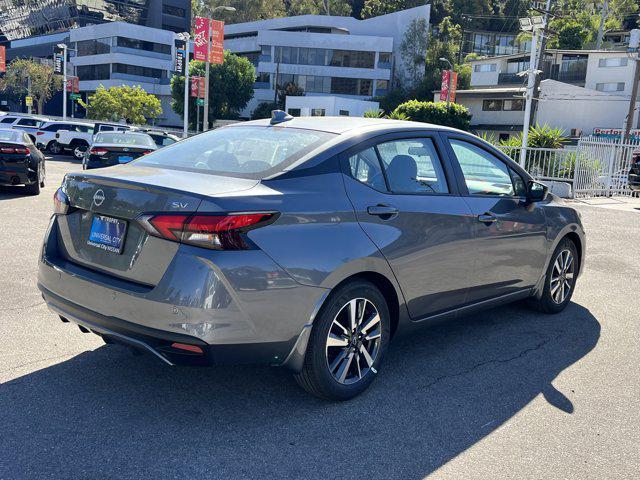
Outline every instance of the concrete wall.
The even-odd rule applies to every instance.
[[[633,72],[633,61],[627,57],[626,52],[610,52],[604,53],[591,53],[588,58],[587,73],[585,84],[586,88],[596,90],[596,83],[621,82],[625,82],[625,87],[623,92],[618,92],[618,94],[631,95]],[[627,65],[619,67],[599,67],[599,60],[603,58],[627,58]]]
[[[286,110],[293,109],[301,109],[300,116],[310,116],[312,109],[325,109],[325,116],[340,116],[340,110],[348,111],[348,116],[354,116],[363,117],[365,112],[369,110],[379,110],[379,102],[367,101],[347,97],[331,96],[316,96],[309,95],[305,96],[289,96],[286,100]]]

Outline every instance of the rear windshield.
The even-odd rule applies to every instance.
[[[0,141],[15,141],[17,140],[17,136],[15,131],[4,130],[0,130]]]
[[[319,131],[280,127],[237,126],[216,129],[173,144],[135,161],[136,165],[158,166],[158,167],[256,179],[265,178],[282,170],[295,161],[336,135]]]
[[[95,136],[94,143],[101,144],[118,144],[127,145],[150,146],[155,146],[155,144],[151,138],[151,137],[145,134],[117,133],[99,133]]]

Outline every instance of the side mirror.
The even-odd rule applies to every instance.
[[[531,203],[543,201],[547,197],[548,191],[548,187],[541,183],[534,181],[529,181],[527,187],[527,202]]]

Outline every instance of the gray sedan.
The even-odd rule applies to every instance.
[[[568,305],[584,262],[585,236],[578,213],[499,151],[475,136],[449,128],[413,122],[358,118],[294,118],[277,111],[272,119],[238,124],[210,131],[112,168],[69,174],[54,197],[55,207],[40,260],[38,284],[49,307],[62,318],[102,337],[106,343],[122,343],[151,354],[166,364],[195,364],[262,363],[290,368],[301,386],[318,397],[335,400],[349,399],[367,389],[379,371],[392,338],[413,328],[512,301],[525,300],[544,313],[558,313]]]

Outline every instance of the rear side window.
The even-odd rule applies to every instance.
[[[276,174],[299,159],[335,136],[335,134],[320,131],[283,127],[236,126],[216,129],[173,144],[134,161],[137,165],[144,165],[222,175],[260,179]]]
[[[24,119],[20,119],[17,123],[17,125],[26,126],[36,126],[40,124],[41,122],[37,120],[28,118],[22,118]]]
[[[445,175],[433,141],[429,138],[417,138],[415,139],[403,139],[382,143],[377,146],[378,151],[386,172],[390,190],[399,193],[449,193]]]
[[[450,142],[462,171],[469,194],[475,195],[515,196],[515,191],[510,171],[505,163],[488,152],[477,146],[461,140],[451,139]]]
[[[7,118],[3,118],[0,122],[1,123],[7,124],[12,123],[15,121],[15,117],[11,117]]]
[[[378,157],[374,148],[369,148],[354,155],[349,158],[349,165],[351,176],[357,180],[379,191],[385,191],[386,187],[384,178]]]

